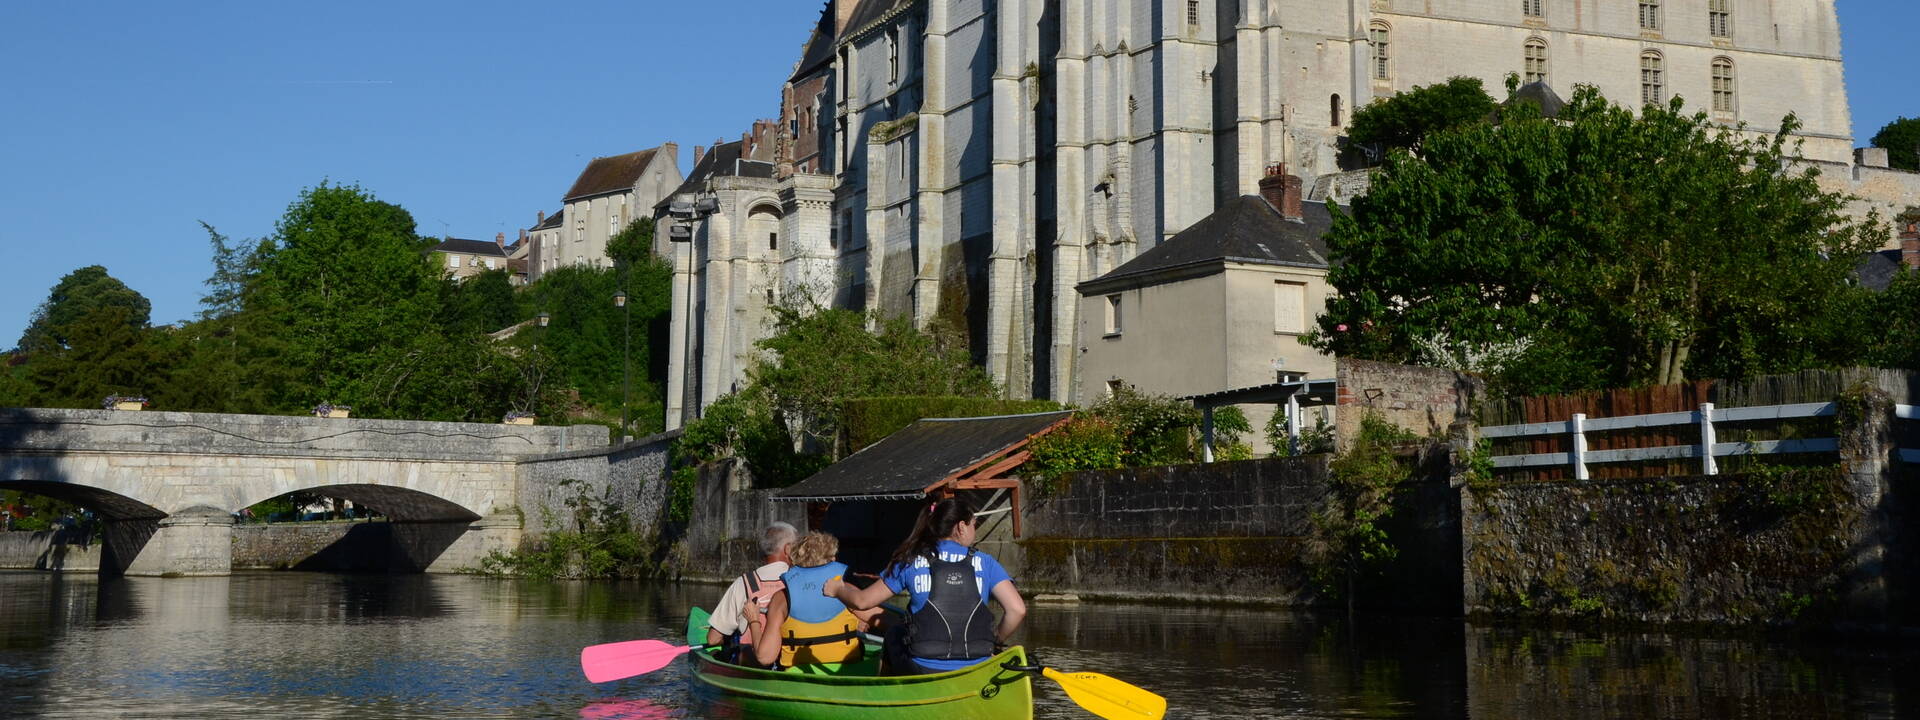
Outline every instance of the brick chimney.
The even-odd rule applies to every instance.
[[[837,38],[842,35],[848,30],[847,25],[860,0],[832,0],[834,16],[834,33]]]
[[[1902,265],[1910,271],[1920,269],[1920,221],[1910,221],[1905,223],[1899,235],[1901,250]]]
[[[504,250],[505,246],[504,239],[504,232],[496,232],[496,245]]]
[[[704,156],[706,151],[705,146],[695,145],[693,149],[693,165],[696,166],[700,163]]]
[[[544,210],[540,211],[537,211],[537,220],[536,225],[544,223],[545,217]]]
[[[1287,173],[1286,163],[1269,163],[1265,176],[1259,182],[1259,189],[1262,197],[1285,218],[1298,221],[1304,219],[1302,204],[1302,179]]]

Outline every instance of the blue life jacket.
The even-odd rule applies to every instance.
[[[822,588],[830,579],[844,575],[847,569],[845,563],[831,562],[824,565],[809,568],[793,567],[781,575],[787,590],[789,605],[789,615],[800,622],[811,623],[827,622],[848,610],[839,599],[824,596]]]

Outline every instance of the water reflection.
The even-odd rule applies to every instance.
[[[689,716],[684,665],[600,687],[578,676],[578,650],[588,644],[649,637],[675,641],[690,603],[710,604],[715,587],[624,583],[534,583],[466,577],[260,573],[221,578],[96,578],[0,572],[0,717],[172,717],[673,718]],[[1104,672],[1168,696],[1171,717],[1584,718],[1867,718],[1918,717],[1907,678],[1918,668],[1915,650],[1757,638],[1720,638],[1480,628],[1446,620],[1371,616],[1356,624],[1317,615],[1236,609],[1085,605],[1033,607],[1026,640],[1041,660],[1062,669]],[[1035,685],[1040,718],[1087,718],[1051,682]]]

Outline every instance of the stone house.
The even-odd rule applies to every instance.
[[[611,267],[606,251],[607,240],[636,218],[649,215],[652,208],[671,193],[683,180],[678,165],[678,146],[672,142],[658,147],[617,156],[596,158],[590,161],[564,196],[557,227],[547,227],[546,218],[530,232],[536,239],[540,262],[534,264],[538,269],[531,272],[532,279],[537,279],[539,274],[564,265]]]
[[[1259,386],[1275,382],[1281,373],[1312,380],[1333,378],[1336,360],[1300,342],[1333,291],[1325,278],[1330,265],[1323,237],[1332,224],[1332,213],[1325,203],[1303,201],[1301,179],[1277,165],[1260,183],[1262,194],[1237,197],[1190,227],[1101,276],[1078,285],[1081,384],[1077,396],[1092,403],[1122,383],[1148,392],[1184,397]],[[1257,431],[1275,411],[1272,405],[1250,405],[1243,408]]]
[[[525,231],[527,235],[527,257],[529,282],[537,281],[542,274],[559,266],[559,262],[563,236],[562,225],[564,214],[561,210],[551,214],[541,211],[536,214],[536,223]]]
[[[509,255],[518,249],[518,243],[511,248],[504,243],[504,234],[497,234],[494,242],[449,237],[429,250],[439,257],[438,263],[444,267],[444,272],[458,281],[486,271],[507,268]]]

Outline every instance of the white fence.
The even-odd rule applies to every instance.
[[[1837,438],[1821,438],[1731,442],[1716,442],[1715,423],[1821,417],[1835,414],[1833,402],[1742,407],[1716,410],[1711,402],[1703,404],[1695,411],[1689,411],[1590,419],[1578,412],[1566,421],[1483,427],[1479,430],[1482,437],[1496,439],[1561,435],[1571,435],[1570,452],[1500,455],[1492,457],[1493,467],[1505,469],[1567,465],[1575,479],[1588,479],[1589,464],[1698,458],[1704,475],[1718,475],[1717,456],[1838,452]],[[1697,425],[1699,442],[1685,445],[1597,450],[1589,450],[1585,433],[1682,425]],[[1914,406],[1897,405],[1898,417],[1912,419],[1920,416]],[[1920,451],[1901,450],[1902,460],[1920,463]]]

